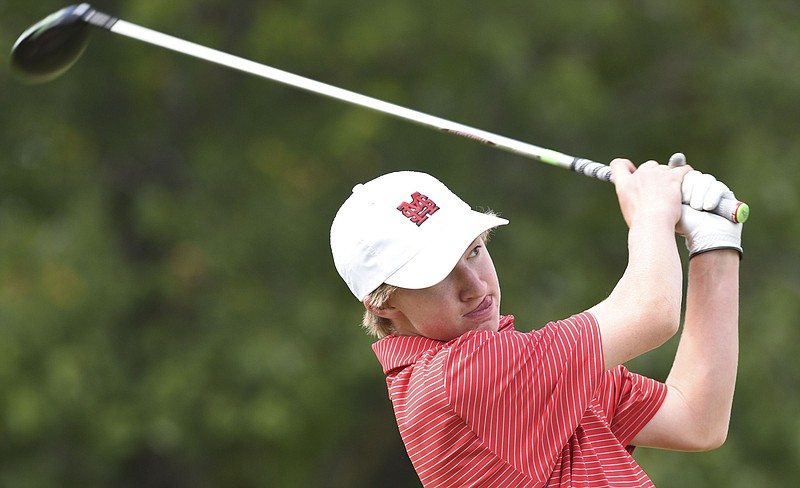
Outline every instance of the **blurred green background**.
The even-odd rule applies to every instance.
[[[397,432],[380,368],[359,325],[361,308],[335,272],[328,246],[329,223],[354,184],[393,170],[410,169],[433,173],[474,206],[494,209],[512,221],[490,243],[504,293],[502,312],[516,314],[520,330],[529,330],[592,306],[610,291],[626,265],[626,230],[611,186],[569,172],[109,34],[96,32],[84,57],[63,78],[33,87],[12,78],[5,62],[0,77],[0,487],[419,487]],[[93,6],[126,20],[315,79],[520,140],[601,161],[624,155],[637,163],[683,151],[694,166],[725,181],[753,210],[744,232],[740,370],[729,441],[721,449],[700,455],[639,449],[635,455],[659,487],[790,486],[800,476],[800,243],[799,196],[800,4],[794,1],[630,0],[450,2],[341,0],[253,1],[189,0],[104,1]],[[69,3],[55,0],[0,0],[0,43],[9,49],[26,27]],[[676,341],[630,364],[631,369],[664,379]]]

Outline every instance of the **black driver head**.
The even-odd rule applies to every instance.
[[[25,81],[35,83],[50,81],[60,75],[74,64],[86,48],[91,27],[85,19],[95,11],[89,4],[83,3],[67,7],[56,12],[27,29],[19,38],[14,45],[11,52],[11,66],[15,74]]]

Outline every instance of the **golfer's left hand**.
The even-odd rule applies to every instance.
[[[734,249],[742,256],[741,237],[742,223],[734,223],[724,218],[709,212],[718,206],[722,199],[735,199],[735,195],[723,182],[719,181],[712,175],[702,173],[696,170],[692,170],[684,176],[681,188],[682,200],[681,218],[676,227],[676,232],[685,238],[690,257],[708,251],[722,249]]]

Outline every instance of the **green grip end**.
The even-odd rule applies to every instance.
[[[737,223],[744,223],[748,220],[750,212],[749,207],[746,203],[740,201],[734,214]]]

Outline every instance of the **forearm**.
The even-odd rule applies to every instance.
[[[687,424],[699,443],[698,448],[716,447],[723,442],[727,433],[735,385],[738,360],[739,268],[739,254],[734,251],[715,251],[698,255],[690,261],[689,270],[685,321],[674,363],[666,382],[676,392],[686,406]]]
[[[649,161],[637,168],[628,160],[616,159],[610,163],[622,214],[629,228],[628,239],[628,264],[624,274],[607,299],[591,309],[598,321],[602,338],[605,366],[610,369],[661,345],[676,332],[679,324],[682,292],[682,269],[674,235],[675,226],[681,215],[681,182],[689,167],[674,169]]]
[[[625,285],[624,290],[628,298],[634,297],[646,307],[639,312],[649,315],[650,321],[661,319],[668,323],[677,326],[681,307],[683,271],[674,237],[672,226],[663,223],[657,224],[649,224],[632,227],[629,236],[629,261],[625,279],[631,278]]]
[[[645,219],[640,223],[632,223],[628,238],[629,258],[628,265],[622,277],[607,299],[592,309],[600,322],[603,338],[606,367],[610,369],[659,346],[675,334],[679,325],[682,290],[682,269],[672,227],[656,220]]]

